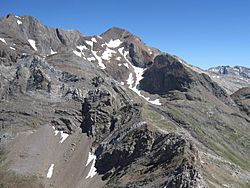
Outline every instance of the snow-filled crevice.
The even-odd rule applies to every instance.
[[[106,67],[102,62],[102,58],[98,56],[96,51],[92,51],[93,56],[94,55],[98,62],[98,66],[99,65],[101,69],[105,69]]]
[[[6,44],[7,44],[7,43],[4,38],[0,38],[0,42],[1,41]]]
[[[127,56],[129,53],[128,51],[124,51],[124,47],[118,49],[119,53],[123,56],[126,61],[133,69],[135,74],[135,79],[132,73],[129,74],[129,77],[127,81],[127,84],[131,90],[135,92],[135,93],[149,102],[149,103],[157,105],[161,105],[161,103],[159,99],[152,100],[151,101],[149,97],[146,97],[142,95],[140,89],[139,91],[139,86],[140,82],[143,78],[143,74],[145,69],[143,68],[137,67],[132,64],[127,58]]]
[[[57,53],[55,50],[54,52],[52,48],[50,48],[50,49],[50,54],[53,55]]]
[[[87,167],[92,161],[91,167],[88,173],[88,174],[85,179],[94,177],[96,175],[97,171],[96,167],[95,169],[96,156],[90,152],[89,153],[88,159],[86,165]]]
[[[92,38],[92,41],[86,41],[87,44],[91,46],[91,51],[93,55],[97,61],[99,66],[100,66],[101,69],[105,69],[107,67],[103,64],[102,59],[102,58],[97,55],[97,51],[94,51],[93,48],[93,43],[97,40],[94,38]],[[89,58],[88,59],[89,61]]]
[[[36,42],[32,39],[28,39],[29,44],[30,44],[35,51],[37,51]]]
[[[84,58],[82,59],[86,59],[85,56],[84,52],[83,51],[83,50],[87,50],[88,48],[84,45],[79,45],[75,47],[80,51],[74,50],[73,49],[73,53],[78,56]]]

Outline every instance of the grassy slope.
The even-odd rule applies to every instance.
[[[165,112],[170,112],[175,118],[188,123],[188,125],[184,127],[179,127],[182,125],[176,125],[166,117],[158,112],[151,110],[146,106],[144,108],[143,115],[146,121],[152,124],[168,131],[175,131],[179,128],[185,128],[190,134],[207,148],[222,158],[223,160],[231,162],[233,166],[237,166],[246,171],[250,172],[250,138],[247,136],[250,135],[249,124],[242,118],[232,116],[228,111],[213,104],[201,102],[189,102],[179,103],[175,101],[174,103],[168,103],[168,105],[164,107],[160,107],[161,110]],[[232,179],[232,177],[228,170],[229,169],[219,171],[225,175],[213,177],[209,175],[212,168],[205,169],[208,181],[217,182],[220,186],[222,182]],[[249,185],[243,182],[235,180],[236,181],[231,180],[235,184],[237,184],[241,187],[249,187]],[[223,168],[228,168],[226,165],[219,161],[215,161],[220,164],[213,164],[213,166],[219,165]]]

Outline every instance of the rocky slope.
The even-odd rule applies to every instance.
[[[245,112],[249,117],[250,115],[250,88],[242,88],[230,96],[232,97],[232,98],[239,107],[241,111]]]
[[[0,124],[1,128],[0,137],[1,150],[0,183],[2,187],[147,187],[249,187],[250,162],[249,115],[246,102],[248,98],[244,91],[230,95],[205,72],[195,69],[179,58],[162,52],[145,44],[138,37],[123,29],[113,27],[99,36],[84,36],[78,31],[49,28],[30,16],[21,17],[9,15],[0,20]]]
[[[231,94],[244,87],[249,87],[250,85],[250,69],[245,67],[239,66],[229,67],[231,66],[218,66],[220,67],[215,67],[208,69],[208,71],[211,77],[217,82],[230,94]]]

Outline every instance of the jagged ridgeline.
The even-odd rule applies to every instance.
[[[0,160],[0,187],[23,187],[92,188],[190,188],[213,187],[249,187],[250,177],[250,89],[249,69],[240,67],[217,67],[206,71],[190,65],[180,58],[163,52],[147,45],[136,36],[125,30],[114,27],[100,35],[84,36],[78,31],[47,27],[33,17],[9,15],[0,20]]]

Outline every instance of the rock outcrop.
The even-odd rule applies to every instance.
[[[164,55],[158,55],[154,60],[153,65],[146,70],[143,75],[143,79],[140,82],[140,88],[143,90],[148,92],[152,94],[156,94],[163,95],[175,92],[175,91],[180,92],[185,92],[192,91],[197,92],[195,91],[201,92],[205,90],[211,93],[224,102],[231,104],[233,103],[225,91],[214,82],[210,78],[209,76],[203,73],[198,73],[185,66],[180,60],[170,55],[166,54]],[[189,97],[186,99],[193,98],[191,99],[198,98],[195,96],[191,96],[189,92]]]
[[[142,109],[140,105],[136,104],[132,104],[122,96],[118,96],[123,92],[117,87],[118,92],[116,97],[109,91],[98,89],[88,92],[88,97],[84,100],[82,112],[83,112],[83,119],[82,128],[83,132],[93,139],[93,148],[95,148],[96,161],[95,166],[99,174],[103,175],[102,179],[107,182],[106,187],[195,187],[202,186],[204,183],[199,171],[199,161],[198,152],[194,145],[184,137],[175,133],[162,134],[158,131],[153,129],[142,119],[141,114]]]
[[[249,180],[250,159],[249,146],[249,89],[245,88],[229,96],[227,92],[236,89],[229,84],[227,88],[214,82],[216,73],[211,73],[193,67],[176,56],[164,53],[145,44],[141,39],[124,29],[112,28],[99,36],[83,36],[79,31],[49,28],[30,16],[19,17],[14,15],[9,15],[0,21],[0,146],[6,149],[6,153],[0,153],[4,168],[0,167],[0,175],[5,174],[4,178],[0,178],[0,185],[9,186],[13,178],[27,178],[29,184],[35,187],[85,187],[134,187],[177,188],[220,187],[225,185],[229,187],[247,187]],[[220,79],[225,81],[223,75]]]
[[[250,88],[243,88],[239,90],[230,96],[232,97],[232,98],[242,111],[246,113],[249,117],[250,115]]]

